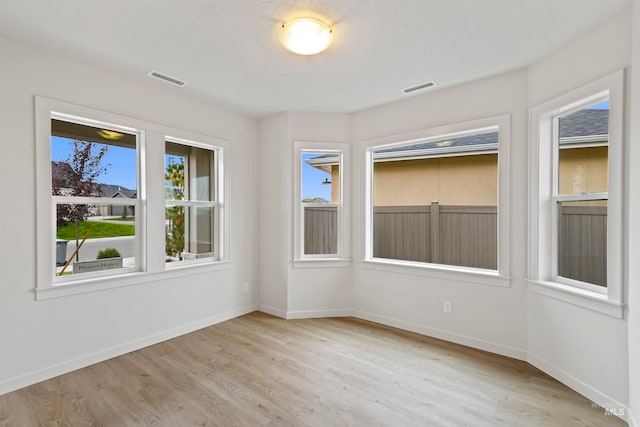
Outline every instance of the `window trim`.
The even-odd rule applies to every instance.
[[[350,147],[349,143],[331,142],[320,142],[294,141],[293,160],[293,174],[294,178],[293,199],[294,224],[293,237],[294,241],[293,248],[293,267],[298,268],[333,267],[343,267],[350,264],[350,229],[348,220],[350,216],[348,204],[344,202],[350,200],[350,185],[349,174],[344,172],[350,166]],[[313,206],[313,204],[302,204],[301,199],[302,187],[301,183],[302,177],[301,157],[304,152],[333,153],[340,154],[341,158],[340,169],[340,203],[321,204],[322,207],[333,206],[338,207],[337,230],[337,254],[304,254],[304,231],[303,210],[305,206]]]
[[[528,283],[531,291],[620,318],[624,310],[622,294],[623,286],[623,215],[624,193],[623,181],[624,121],[624,70],[619,70],[536,106],[530,108],[529,193],[529,232]],[[557,244],[555,240],[557,224],[554,225],[553,202],[566,197],[555,195],[554,159],[554,119],[592,104],[605,97],[609,99],[608,191],[607,248],[607,286],[604,292],[585,283],[557,276]]]
[[[205,147],[218,149],[221,159],[218,172],[219,182],[217,187],[221,198],[228,193],[229,185],[228,172],[222,160],[228,161],[229,143],[224,140],[99,110],[35,95],[34,111],[35,115],[36,213],[36,285],[34,289],[35,300],[43,300],[80,294],[196,274],[229,269],[231,265],[229,254],[229,207],[225,205],[225,214],[221,215],[220,224],[222,229],[217,236],[220,247],[220,255],[218,260],[206,263],[196,263],[165,269],[164,252],[164,206],[165,202],[164,185],[164,142],[167,137],[192,141],[197,141]],[[140,215],[136,220],[136,231],[140,247],[137,262],[140,268],[136,271],[96,276],[88,272],[79,279],[54,283],[55,272],[51,267],[55,261],[55,250],[52,238],[55,234],[56,223],[53,214],[54,201],[51,192],[51,112],[82,119],[82,123],[109,124],[109,128],[135,129],[142,135],[138,142],[138,203]],[[149,182],[158,182],[158,185],[148,186]]]
[[[364,221],[362,231],[364,237],[363,241],[362,264],[372,266],[376,265],[387,270],[414,274],[421,269],[427,275],[449,278],[454,281],[458,276],[462,281],[471,282],[473,277],[478,278],[478,284],[499,283],[499,286],[510,286],[510,214],[509,195],[510,191],[509,174],[510,155],[509,149],[511,133],[510,128],[511,114],[493,116],[424,129],[418,131],[367,140],[363,143],[364,157]],[[431,139],[456,134],[472,133],[477,130],[497,126],[499,131],[498,154],[498,199],[497,254],[498,266],[496,270],[397,260],[390,260],[373,257],[373,150],[416,143],[426,139]],[[475,155],[472,151],[469,155]]]

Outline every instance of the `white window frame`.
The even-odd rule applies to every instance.
[[[620,70],[531,108],[530,112],[529,217],[529,247],[528,276],[529,290],[620,318],[623,314],[622,294],[623,284],[623,213],[624,91],[624,71]],[[608,192],[583,195],[558,195],[558,170],[557,124],[558,118],[606,99],[609,101]],[[558,215],[557,202],[565,201],[596,200],[600,198],[607,199],[607,288],[558,276]]]
[[[35,298],[41,300],[62,297],[151,282],[193,274],[230,268],[228,207],[222,208],[223,195],[228,194],[228,172],[224,167],[223,159],[228,157],[228,142],[223,140],[69,103],[35,96],[35,149],[36,175],[36,252],[37,262]],[[129,201],[125,199],[109,200],[109,204],[134,204],[136,208],[136,267],[127,271],[84,273],[80,277],[56,278],[55,263],[55,236],[56,224],[54,209],[59,197],[51,195],[51,115],[89,125],[106,125],[110,128],[130,132],[136,130],[139,136],[137,149],[138,167],[137,199]],[[196,141],[203,146],[215,150],[218,156],[216,172],[219,210],[218,232],[215,237],[219,255],[208,262],[181,265],[174,268],[166,268],[165,257],[165,218],[164,163],[165,141],[167,137],[187,141]],[[99,205],[101,198],[89,197],[86,202]],[[77,203],[85,201],[78,198]]]
[[[350,147],[348,143],[316,142],[294,141],[293,159],[294,187],[293,207],[294,217],[293,247],[294,251],[293,265],[297,268],[320,267],[342,267],[350,265],[350,229],[348,221],[349,211],[346,201],[350,200],[349,189],[350,189],[349,176],[345,171],[350,163]],[[336,154],[340,156],[339,180],[340,190],[339,188],[340,199],[338,203],[315,204],[301,202],[302,198],[302,156],[304,152],[311,153],[317,153]],[[304,254],[304,208],[313,206],[332,207],[337,207],[337,254]]]
[[[217,147],[211,145],[172,136],[166,136],[165,140],[169,142],[186,146],[212,151],[214,154],[211,177],[211,201],[205,201],[195,200],[191,198],[192,191],[196,185],[191,183],[184,185],[187,189],[187,197],[183,200],[173,200],[165,199],[165,208],[169,206],[182,206],[187,208],[196,207],[207,207],[213,209],[213,253],[211,257],[198,258],[173,262],[166,264],[167,269],[177,268],[186,265],[206,263],[223,259],[222,246],[219,237],[219,231],[223,229],[224,225],[224,203],[223,166],[224,162],[223,157],[223,150]],[[185,182],[193,180],[189,175],[188,163],[185,167]],[[185,215],[185,229],[189,229],[188,223],[191,219]]]
[[[447,279],[492,286],[510,287],[510,249],[509,198],[509,162],[510,114],[495,116],[426,129],[405,134],[389,136],[366,141],[363,146],[365,175],[364,184],[364,207],[365,219],[363,227],[364,244],[362,265],[367,268],[403,273],[424,275],[429,277]],[[497,270],[491,270],[442,264],[417,262],[377,258],[373,257],[373,152],[378,149],[413,144],[448,137],[460,136],[491,127],[497,127],[499,132],[498,153],[498,237]]]

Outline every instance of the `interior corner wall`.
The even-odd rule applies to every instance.
[[[288,311],[287,318],[308,317],[327,317],[351,315],[352,299],[351,285],[352,271],[351,266],[341,267],[296,268],[289,262]],[[289,114],[290,122],[290,130],[291,154],[294,141],[313,142],[326,142],[349,143],[351,139],[351,116],[346,114],[308,113],[297,112]],[[350,173],[350,165],[345,165],[344,173]],[[352,203],[352,200],[345,200],[345,204]],[[291,155],[291,165],[295,161]],[[294,203],[291,198],[289,207]]]
[[[390,136],[400,142],[414,131],[506,114],[510,115],[509,151],[511,211],[509,217],[511,232],[509,240],[511,251],[510,269],[511,285],[507,287],[481,284],[471,279],[444,278],[433,275],[375,267],[365,262],[356,263],[354,270],[354,307],[356,316],[374,321],[521,359],[526,359],[526,314],[525,281],[526,243],[527,145],[527,71],[519,70],[448,89],[438,90],[423,95],[353,114],[354,152],[354,218],[354,259],[363,260],[363,249],[364,185],[363,181],[364,145],[367,141]],[[453,315],[442,312],[444,300],[453,302]]]
[[[290,258],[291,224],[292,219],[291,206],[292,185],[291,181],[292,169],[291,165],[292,149],[289,143],[289,113],[282,113],[259,121],[258,127],[258,179],[259,245],[259,286],[258,305],[260,310],[286,319],[288,303],[288,263]]]
[[[640,259],[640,224],[637,220],[640,216],[640,193],[636,186],[640,184],[640,169],[636,165],[640,164],[640,110],[640,0],[636,0],[633,11],[632,56],[630,98],[631,117],[636,118],[630,122],[629,166],[629,180],[631,184],[628,189],[629,207],[627,222],[629,228],[628,239],[628,330],[629,390],[629,404],[630,408],[629,423],[632,427],[640,427],[640,264],[636,261]]]
[[[628,377],[627,324],[626,319],[619,319],[575,305],[529,291],[527,304],[528,314],[528,349],[530,362],[604,407],[626,407],[628,400]],[[529,108],[551,99],[589,82],[630,65],[631,15],[626,11],[600,27],[533,65],[529,69]],[[626,124],[630,117],[627,108]],[[632,259],[628,258],[626,264]]]
[[[259,245],[260,249],[259,274],[260,278],[259,297],[259,306],[262,311],[285,318],[330,316],[348,314],[351,306],[351,268],[324,267],[316,268],[293,268],[293,262],[293,183],[294,141],[315,142],[350,142],[350,117],[346,114],[288,112],[276,115],[259,121],[259,204],[260,208]]]
[[[257,303],[257,149],[257,121],[194,100],[152,82],[131,79],[7,39],[0,38],[0,115],[2,122],[3,165],[0,169],[4,202],[0,214],[0,273],[0,394],[5,392],[255,310]],[[36,208],[34,99],[36,95],[224,139],[230,142],[225,165],[229,170],[230,191],[226,207],[230,217],[230,266],[219,271],[193,274],[179,279],[165,279],[102,291],[46,300],[36,301],[34,295],[36,284]],[[242,283],[252,283],[251,292],[242,292]]]

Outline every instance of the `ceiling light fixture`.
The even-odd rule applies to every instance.
[[[312,18],[297,18],[282,25],[282,29],[280,35],[280,42],[285,48],[294,53],[301,55],[313,55],[322,52],[331,44],[333,35],[330,27],[322,21]]]

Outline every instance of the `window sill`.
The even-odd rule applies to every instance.
[[[500,287],[510,287],[511,283],[511,277],[500,275],[497,271],[431,264],[406,261],[380,259],[362,260],[360,264],[363,268],[368,269],[429,277],[466,283]]]
[[[219,261],[213,263],[176,266],[161,272],[139,272],[95,278],[86,279],[70,282],[56,284],[50,287],[35,288],[35,292],[36,300],[45,300],[100,291],[142,284],[157,281],[173,279],[197,274],[201,274],[223,270],[231,269],[231,261]]]
[[[297,259],[293,261],[293,268],[345,268],[350,267],[351,263],[351,259],[343,258],[318,258],[316,259]]]
[[[624,304],[614,301],[608,300],[606,295],[595,292],[574,287],[556,282],[527,280],[528,288],[532,292],[585,308],[617,318],[622,319],[624,312]]]

